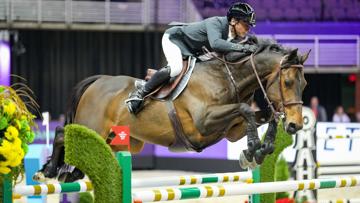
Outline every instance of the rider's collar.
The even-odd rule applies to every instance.
[[[236,35],[234,27],[231,25],[229,25],[229,28],[227,41],[231,41],[231,40],[235,39]]]

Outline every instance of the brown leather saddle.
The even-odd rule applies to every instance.
[[[150,94],[148,96],[154,99],[164,100],[177,86],[180,82],[183,77],[188,70],[191,63],[190,64],[189,60],[184,60],[183,63],[183,67],[181,73],[176,77],[171,79],[168,83],[163,85],[154,91]],[[148,69],[147,72],[145,79],[147,81],[158,71],[153,69]]]

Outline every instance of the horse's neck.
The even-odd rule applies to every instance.
[[[241,65],[228,65],[229,69],[231,72],[235,81],[237,90],[240,95],[240,99],[243,100],[249,97],[255,90],[259,88],[259,85],[256,78],[253,70],[250,64],[250,60],[244,64],[240,66]],[[227,70],[224,63],[216,60],[211,60],[213,61],[201,62],[195,70],[196,74],[200,77],[197,79],[202,79],[206,78],[209,80],[217,81],[222,80],[222,84],[227,84],[233,90],[233,84],[231,80]],[[257,66],[257,72],[261,79],[264,80],[266,76],[272,72],[269,68]],[[235,91],[233,96],[232,94],[232,99],[236,99]]]
[[[236,67],[232,66],[232,70],[240,96],[240,98],[244,98],[248,97],[249,94],[251,94],[260,87],[259,83],[257,79],[253,69],[249,61],[240,67]],[[261,81],[264,81],[266,77],[270,74],[272,70],[270,68],[263,66],[257,66],[256,68],[257,74],[258,74]]]

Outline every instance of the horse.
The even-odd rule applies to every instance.
[[[285,131],[292,134],[303,127],[302,110],[302,93],[306,85],[303,68],[304,63],[308,57],[310,51],[303,55],[299,54],[297,49],[285,48],[274,42],[258,39],[259,49],[251,55],[244,56],[239,52],[232,52],[221,58],[215,58],[208,61],[197,62],[186,88],[175,100],[165,102],[152,99],[146,100],[142,111],[135,115],[129,113],[124,102],[135,88],[134,83],[137,79],[129,76],[118,76],[98,75],[87,78],[76,85],[67,111],[65,125],[72,123],[81,124],[95,131],[110,144],[111,138],[111,127],[115,125],[126,125],[130,127],[130,152],[134,154],[141,152],[145,142],[171,148],[179,143],[175,128],[169,115],[169,103],[175,113],[179,124],[184,135],[183,150],[200,151],[224,138],[231,142],[235,142],[247,135],[248,139],[248,149],[243,151],[243,167],[251,167],[262,163],[264,157],[273,151],[273,144],[278,119],[272,119],[263,143],[261,143],[256,130],[257,126],[256,115],[249,105],[253,98],[254,92],[261,87],[274,109],[284,115],[283,119]],[[64,133],[62,128],[57,128],[51,157],[47,162],[33,177],[36,181],[43,181],[47,178],[57,177],[67,183],[83,177],[82,171],[76,169],[59,175],[59,169],[64,163]],[[126,146],[112,146],[113,151],[127,150]],[[262,82],[266,85],[264,89]]]

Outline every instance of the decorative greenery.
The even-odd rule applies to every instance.
[[[115,158],[109,145],[106,144],[105,140],[100,137],[96,132],[80,125],[74,124],[65,126],[65,162],[78,168],[88,176],[92,183],[94,188],[95,203],[116,202],[122,202],[122,179],[120,166]]]
[[[81,192],[83,193],[79,193],[79,203],[93,203],[94,201],[92,196],[90,192]]]
[[[26,97],[31,99],[31,97],[23,90],[24,86],[18,90],[15,90],[10,87],[4,86],[0,86],[0,174],[9,174],[14,182],[15,182],[19,175],[24,173],[23,159],[28,150],[28,144],[34,141],[35,134],[32,130],[32,127],[36,126],[33,120],[34,120],[35,116],[29,112],[25,104],[20,97],[25,95]]]
[[[275,180],[275,167],[279,156],[284,149],[292,144],[293,142],[292,136],[287,133],[284,129],[282,121],[281,123],[280,121],[277,128],[277,132],[275,142],[275,147],[274,152],[270,155],[266,157],[260,168],[261,179],[260,182],[274,182]],[[260,199],[261,203],[266,203],[275,202],[275,193],[269,193],[265,194],[260,194]]]
[[[276,181],[286,181],[290,178],[288,165],[284,157],[283,156],[279,156],[281,157],[277,160],[276,168],[275,169],[275,173]],[[280,193],[276,193],[276,197],[277,201],[279,199],[289,198],[289,193],[287,192],[278,192]]]

